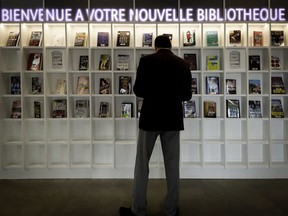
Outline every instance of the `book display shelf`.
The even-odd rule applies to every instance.
[[[196,118],[184,118],[185,130],[181,132],[181,159],[180,164],[182,177],[267,177],[276,170],[276,175],[283,176],[281,169],[288,167],[288,94],[273,94],[271,88],[271,77],[282,77],[286,91],[288,90],[288,23],[235,23],[116,23],[5,23],[0,26],[0,127],[1,172],[7,177],[19,176],[56,177],[131,178],[133,173],[136,150],[138,126],[138,99],[133,93],[123,94],[120,90],[123,84],[120,80],[124,77],[131,77],[130,88],[134,83],[139,59],[143,56],[154,52],[154,46],[143,46],[143,34],[150,32],[153,36],[152,44],[157,35],[172,34],[172,52],[183,58],[185,54],[196,54],[196,70],[191,70],[192,77],[196,79],[197,93],[194,95]],[[151,160],[151,177],[160,177],[164,175],[164,165],[159,141],[157,141]],[[227,117],[227,100],[239,100],[240,117],[234,118]],[[284,45],[272,46],[270,31],[284,31]],[[41,55],[42,67],[38,70],[31,70],[28,64],[30,56],[36,53]],[[272,118],[273,99],[281,102],[285,118]],[[207,80],[209,76],[218,77],[218,90],[212,94],[207,92]],[[205,117],[205,101],[216,103],[216,118]],[[117,34],[121,31],[129,31],[129,45],[119,46]],[[20,32],[19,44],[15,46],[6,46],[10,32]],[[29,46],[32,31],[42,32],[41,43],[37,46]],[[253,118],[248,101],[258,101],[261,107],[259,116]],[[195,32],[195,46],[184,46],[186,31]],[[107,45],[98,45],[99,32],[108,32]],[[119,55],[123,55],[127,69],[117,70]],[[258,93],[250,92],[251,80],[259,80]],[[131,117],[124,115],[123,104],[132,104]],[[261,45],[255,45],[255,30],[262,33]],[[107,93],[102,93],[103,87],[99,79],[106,80],[110,85]],[[228,91],[227,80],[234,80],[234,94]],[[79,76],[87,83],[81,83],[86,89],[85,93],[79,92]],[[271,66],[272,56],[277,57],[279,65],[276,69]],[[20,115],[16,113],[15,101],[21,102]],[[80,101],[87,105],[81,110],[75,110]],[[268,175],[254,169],[269,170]],[[35,89],[35,84],[32,80],[37,81],[39,88]],[[14,85],[18,85],[18,91],[14,90]],[[74,113],[83,112],[80,117]],[[77,45],[74,41],[79,35]],[[107,111],[103,117],[103,108]],[[255,56],[256,60],[249,56]],[[109,106],[103,107],[103,103]]]

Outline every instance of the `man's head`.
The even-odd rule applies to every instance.
[[[155,42],[155,49],[157,50],[163,48],[167,49],[171,49],[171,42],[168,36],[162,35],[160,35],[156,37]]]

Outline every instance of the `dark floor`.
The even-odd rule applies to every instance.
[[[119,207],[122,206],[129,206],[131,201],[131,196],[132,180],[0,180],[0,216],[91,216],[117,216]],[[181,180],[180,216],[288,216],[288,180],[207,180]],[[148,216],[162,216],[162,209],[166,189],[165,180],[150,180],[148,195]]]

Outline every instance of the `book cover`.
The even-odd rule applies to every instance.
[[[271,118],[284,118],[284,113],[281,100],[279,99],[271,99]]]
[[[111,83],[110,78],[100,78],[99,90],[99,94],[111,94]]]
[[[127,54],[120,54],[116,56],[118,57],[117,58],[116,62],[117,60],[116,66],[117,70],[125,70],[125,71],[129,69],[129,55]]]
[[[195,118],[196,116],[196,105],[194,100],[189,100],[191,101],[184,101],[183,104],[183,110],[184,118]]]
[[[212,56],[207,56],[207,70],[219,70],[219,57],[216,55],[210,55]]]
[[[229,118],[240,118],[240,103],[238,99],[226,99],[226,117]]]
[[[87,76],[79,76],[77,82],[77,94],[89,94],[89,77]]]
[[[217,76],[207,76],[206,79],[206,94],[218,94],[220,93],[219,84],[219,77]]]
[[[261,94],[261,81],[257,79],[249,79],[249,94]]]
[[[132,84],[131,77],[129,76],[120,76],[119,79],[119,94],[131,94],[132,92]]]
[[[100,118],[107,118],[111,115],[109,114],[110,110],[109,112],[110,108],[108,107],[110,107],[108,102],[100,102],[99,115]]]
[[[74,117],[77,118],[88,118],[89,116],[89,100],[76,100],[75,102]]]
[[[192,83],[191,86],[192,94],[198,94],[198,85],[197,78],[194,78],[193,76],[191,83]]]
[[[238,51],[230,51],[229,56],[229,61],[230,69],[239,69],[240,67],[240,52]]]
[[[88,70],[89,59],[88,55],[80,55],[79,60],[79,70]]]
[[[28,57],[27,68],[27,70],[37,71],[42,70],[42,53],[30,53]]]
[[[117,44],[115,45],[122,47],[129,47],[130,43],[130,31],[118,31],[117,38]]]
[[[18,32],[10,32],[8,36],[7,43],[6,41],[6,46],[17,46],[19,45],[20,37],[20,33]]]
[[[211,118],[216,118],[217,114],[216,106],[216,102],[212,101],[204,101],[204,117]]]
[[[249,118],[262,118],[261,102],[257,100],[249,100]]]
[[[61,94],[66,94],[67,84],[65,79],[58,79],[57,82],[55,92],[55,94],[59,94],[63,95]]]
[[[271,46],[284,46],[285,44],[284,35],[284,31],[280,30],[272,30],[271,33]]]
[[[286,92],[284,84],[282,77],[271,77],[271,93],[274,94],[286,94]]]
[[[99,66],[99,70],[110,70],[111,68],[111,59],[110,55],[106,54],[101,54],[100,57]]]
[[[226,79],[226,94],[236,94],[237,92],[236,83],[236,79]]]
[[[74,46],[86,46],[87,42],[87,37],[86,32],[76,32],[74,44]]]
[[[32,77],[32,85],[31,83],[32,88],[31,91],[32,89],[32,94],[41,94],[42,92],[42,79],[39,77]]]
[[[142,38],[142,46],[145,47],[152,47],[153,37],[153,33],[143,33]]]
[[[42,42],[42,31],[32,31],[31,34],[29,42],[29,46],[41,46]]]
[[[259,55],[250,55],[249,58],[249,70],[261,70],[260,57]]]
[[[108,47],[109,45],[109,32],[98,32],[97,39],[97,46],[100,47]]]
[[[183,34],[183,46],[195,46],[196,44],[196,39],[195,30],[186,30],[188,31],[184,31]]]
[[[231,45],[241,45],[241,30],[231,30],[229,33],[229,41]]]
[[[128,102],[124,102],[120,105],[122,105],[121,108],[121,117],[124,118],[132,118],[133,116],[133,103]]]
[[[65,99],[57,99],[52,101],[52,118],[66,118],[67,116],[67,100]]]
[[[263,32],[261,31],[254,31],[253,34],[253,45],[256,46],[263,46]]]
[[[11,118],[21,118],[22,109],[21,106],[21,101],[17,100],[18,101],[13,101],[12,106],[11,114]]]
[[[207,46],[217,46],[219,45],[218,36],[218,32],[216,31],[207,31],[206,34],[206,42]]]
[[[280,58],[276,56],[271,56],[271,70],[281,70],[281,65]]]
[[[20,75],[18,76],[19,75],[14,76],[14,75],[10,77],[10,93],[13,94],[17,94],[17,95],[21,94],[21,79]]]
[[[194,53],[185,53],[184,56],[184,60],[188,62],[190,66],[190,70],[197,70],[197,55]]]
[[[40,101],[34,101],[34,118],[41,118],[42,113],[42,109],[41,111],[42,107],[42,102]]]
[[[59,69],[63,69],[63,52],[61,51],[54,51],[51,53],[52,57],[52,69],[56,69],[55,70]]]

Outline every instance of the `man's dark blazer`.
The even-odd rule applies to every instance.
[[[143,97],[143,102],[140,117],[139,128],[148,131],[178,131],[184,129],[183,120],[183,115],[182,102],[190,100],[192,96],[191,85],[191,81],[192,77],[189,65],[186,61],[176,55],[169,49],[160,49],[153,54],[143,56],[140,60],[137,70],[137,74],[133,88],[134,93],[139,97]]]

